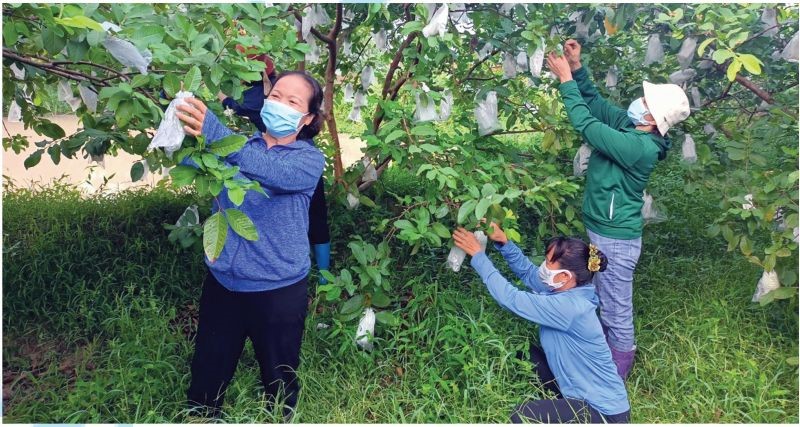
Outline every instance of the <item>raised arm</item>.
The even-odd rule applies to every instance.
[[[545,292],[549,291],[546,285],[542,283],[538,277],[538,266],[534,265],[524,254],[519,247],[509,240],[506,244],[495,243],[494,245],[499,251],[506,261],[513,272],[523,283],[527,287],[537,292]]]
[[[588,70],[581,65],[580,58],[581,46],[576,40],[568,40],[564,46],[564,55],[568,62],[572,72],[572,76],[578,85],[581,95],[588,106],[592,115],[604,123],[616,129],[626,126],[630,121],[625,110],[609,102],[601,96],[595,85],[591,80]]]

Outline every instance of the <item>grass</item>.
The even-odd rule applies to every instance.
[[[73,189],[57,185],[42,191],[16,190],[3,194],[3,327],[3,421],[21,423],[126,423],[183,422],[197,300],[205,271],[200,254],[179,251],[168,242],[161,223],[174,222],[193,197],[163,189],[129,192],[112,198],[81,200]],[[761,307],[749,302],[760,272],[735,253],[726,253],[722,239],[705,238],[704,228],[715,215],[714,196],[707,193],[684,194],[679,164],[674,156],[655,172],[650,188],[669,213],[669,221],[646,227],[643,252],[635,278],[634,300],[639,351],[628,385],[634,423],[740,422],[798,423],[798,370],[786,360],[798,353],[797,299]],[[445,269],[446,249],[422,250],[412,258],[404,246],[396,245],[392,248],[397,267],[391,279],[399,297],[394,308],[404,324],[397,328],[378,327],[376,349],[369,355],[352,346],[355,322],[341,324],[334,320],[330,307],[315,299],[308,316],[299,372],[303,387],[294,422],[317,423],[393,422],[438,423],[506,422],[514,404],[543,395],[530,364],[514,358],[537,334],[537,327],[498,308],[469,267],[456,274]],[[266,412],[252,349],[248,344],[227,395],[226,422],[277,422],[280,415]],[[333,204],[331,214],[333,236],[366,235],[370,219]],[[414,191],[405,174],[389,172],[381,185],[394,192]],[[347,237],[334,240],[334,265],[345,265]],[[330,329],[316,329],[319,322],[331,324]]]

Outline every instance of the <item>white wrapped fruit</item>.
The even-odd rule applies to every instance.
[[[497,99],[496,92],[491,91],[487,94],[485,99],[479,102],[475,110],[475,114],[478,127],[479,135],[484,136],[497,130],[500,128],[498,120]]]
[[[685,137],[684,141],[682,145],[682,157],[684,161],[691,164],[696,163],[697,157],[695,143],[691,135],[687,133]]]
[[[798,63],[798,56],[800,52],[797,51],[800,49],[800,44],[798,40],[798,32],[796,32],[781,53],[781,57],[785,60],[791,62]]]
[[[122,65],[136,69],[143,75],[147,75],[147,69],[152,59],[152,54],[147,50],[139,51],[131,42],[117,38],[108,34],[102,43],[112,56],[119,61]]]
[[[592,148],[587,144],[583,143],[579,148],[574,158],[573,163],[573,176],[578,177],[585,175],[589,162],[592,152]]]
[[[431,37],[438,34],[439,37],[443,37],[447,30],[448,17],[449,9],[446,3],[434,12],[427,25],[423,29],[423,35],[426,37]]]
[[[375,82],[375,76],[374,71],[372,66],[366,66],[362,71],[360,78],[361,80],[362,88],[364,91],[368,91],[370,86]]]
[[[677,60],[681,67],[682,68],[688,68],[691,64],[694,56],[697,43],[697,39],[694,37],[687,37],[683,42],[679,51],[677,55]]]
[[[644,63],[645,66],[649,65],[656,62],[661,62],[664,57],[664,52],[661,43],[659,34],[651,34],[648,39],[647,48]]]
[[[534,54],[530,57],[529,66],[530,71],[532,76],[536,78],[541,77],[544,60],[544,49],[540,46],[534,52]]]
[[[762,276],[757,284],[756,290],[752,298],[752,302],[758,302],[762,299],[764,295],[779,288],[780,288],[780,284],[777,273],[774,271],[763,271]]]
[[[177,116],[177,105],[186,105],[185,99],[193,97],[192,92],[184,92],[182,91],[177,93],[175,98],[170,103],[167,109],[155,135],[148,147],[148,150],[159,148],[163,148],[168,156],[171,157],[173,153],[179,149],[185,137],[184,125]]]
[[[502,63],[503,73],[505,78],[514,78],[517,73],[516,64],[516,60],[513,55],[509,53],[505,53],[504,56],[503,65]]]
[[[374,310],[369,307],[364,310],[364,312],[359,322],[356,335],[356,342],[359,347],[367,351],[371,351],[373,348],[373,340],[374,335],[376,318]]]

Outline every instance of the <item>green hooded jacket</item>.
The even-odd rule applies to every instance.
[[[561,84],[559,88],[571,123],[593,149],[588,166],[583,206],[583,221],[587,229],[605,237],[624,240],[641,237],[643,225],[641,211],[643,204],[643,194],[649,178],[658,160],[663,160],[671,144],[669,140],[656,134],[637,130],[627,115],[627,111],[610,103],[601,96],[589,78],[588,71],[583,67],[573,72],[573,80]]]

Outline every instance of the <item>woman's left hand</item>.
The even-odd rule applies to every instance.
[[[570,66],[568,60],[563,56],[559,56],[552,52],[547,55],[547,64],[552,73],[556,75],[562,83],[572,80],[572,74]]]
[[[460,227],[453,234],[455,245],[463,250],[472,257],[479,252],[481,251],[481,246],[474,234],[470,232],[465,229]]]
[[[177,115],[180,120],[185,123],[184,129],[189,135],[198,136],[201,134],[207,110],[206,105],[198,99],[192,97],[184,98],[186,104],[181,104],[176,107],[179,113]]]

